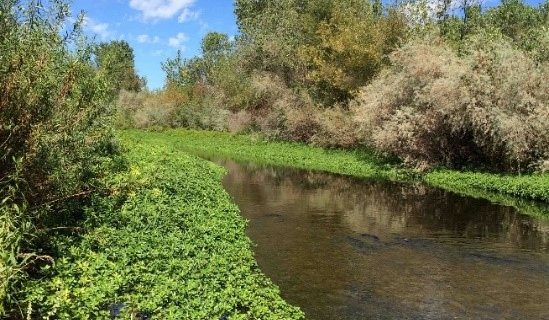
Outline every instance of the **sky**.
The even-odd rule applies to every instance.
[[[168,58],[175,57],[179,49],[184,57],[189,58],[200,54],[200,41],[206,33],[212,31],[224,32],[231,36],[235,36],[237,32],[236,20],[233,13],[233,0],[73,0],[71,8],[74,15],[81,11],[86,13],[84,31],[98,42],[117,40],[125,40],[134,48],[135,62],[138,73],[146,78],[149,89],[158,89],[163,86],[165,77],[160,64]]]

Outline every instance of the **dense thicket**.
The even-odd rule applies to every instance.
[[[224,130],[235,132],[258,131],[271,138],[306,142],[322,146],[353,147],[368,145],[383,153],[401,158],[407,164],[420,168],[443,166],[455,168],[472,167],[501,171],[522,171],[541,170],[548,163],[547,138],[549,127],[547,90],[549,41],[549,1],[533,7],[519,0],[505,0],[496,6],[485,9],[476,1],[407,1],[386,7],[378,1],[346,0],[341,1],[321,0],[298,1],[294,0],[235,0],[235,11],[240,33],[234,41],[218,33],[207,34],[201,56],[188,60],[175,57],[164,64],[167,75],[166,89],[151,95],[124,94],[120,101],[126,111],[125,123],[133,122],[141,128],[154,125]]]
[[[460,57],[445,44],[422,41],[411,43],[400,49],[391,56],[392,66],[373,82],[362,90],[353,104],[353,109],[359,129],[358,134],[363,141],[385,152],[397,155],[407,162],[417,167],[430,167],[441,164],[447,167],[460,168],[471,166],[502,171],[524,171],[540,165],[539,161],[549,158],[549,67],[547,63],[537,64],[534,59],[502,39],[488,42],[481,38],[476,38],[466,45],[467,54]]]
[[[40,240],[39,235],[47,232],[62,220],[63,226],[70,225],[78,213],[77,207],[88,194],[101,188],[98,178],[107,173],[113,165],[113,156],[118,150],[113,140],[109,119],[112,109],[110,101],[110,89],[104,73],[94,67],[91,47],[85,44],[79,36],[79,21],[69,31],[66,24],[69,13],[68,5],[61,1],[54,1],[45,7],[37,1],[8,0],[0,2],[0,227],[1,254],[0,259],[0,314],[7,312],[5,302],[14,302],[12,295],[26,271],[49,259],[45,254],[35,251],[32,242]]]

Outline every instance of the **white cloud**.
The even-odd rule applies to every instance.
[[[173,17],[179,13],[183,12],[194,4],[195,0],[130,0],[130,7],[141,12],[142,16],[144,20],[165,19],[169,19]]]
[[[198,11],[194,11],[186,7],[186,9],[185,7],[180,15],[179,14],[178,21],[181,23],[183,23],[196,20],[200,17],[200,12]]]
[[[172,37],[169,38],[168,44],[173,47],[178,48],[183,48],[182,44],[187,41],[189,40],[188,36],[183,33],[178,33],[176,36]]]
[[[160,38],[157,36],[152,37],[147,34],[142,34],[137,36],[137,41],[140,43],[156,43],[160,42]]]
[[[102,23],[95,20],[89,17],[84,17],[83,24],[84,28],[98,35],[104,40],[112,36],[113,34],[109,29],[109,24],[107,23]]]

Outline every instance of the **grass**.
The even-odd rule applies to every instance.
[[[184,319],[302,319],[304,314],[297,308],[289,305],[280,297],[279,290],[259,269],[254,259],[250,241],[245,234],[246,223],[221,185],[224,169],[204,160],[189,155],[173,144],[173,140],[162,135],[139,132],[127,132],[122,135],[130,165],[128,172],[112,177],[108,181],[114,192],[108,197],[96,197],[85,211],[85,233],[76,236],[59,233],[53,238],[51,251],[57,259],[54,266],[45,264],[26,285],[22,297],[24,318],[29,314],[29,318],[76,319],[110,319],[111,313],[119,313],[122,319]]]
[[[413,180],[422,180],[434,186],[466,195],[485,199],[509,206],[513,206],[525,213],[532,215],[549,217],[549,174],[513,175],[504,175],[446,170],[437,170],[424,174],[400,168],[396,165],[368,150],[352,150],[324,149],[297,143],[265,141],[259,137],[247,135],[235,135],[219,132],[176,129],[159,132],[128,131],[124,134],[168,142],[174,146],[195,154],[224,156],[243,161],[250,161],[261,164],[288,166],[304,169],[323,171],[359,177],[402,181]]]

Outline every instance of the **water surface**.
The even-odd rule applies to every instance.
[[[238,164],[231,161],[219,160],[229,171],[223,183],[249,222],[248,235],[256,245],[254,251],[260,267],[280,288],[287,301],[302,308],[309,319],[549,319],[549,223],[525,216],[511,208],[421,185],[373,181],[299,170]]]

